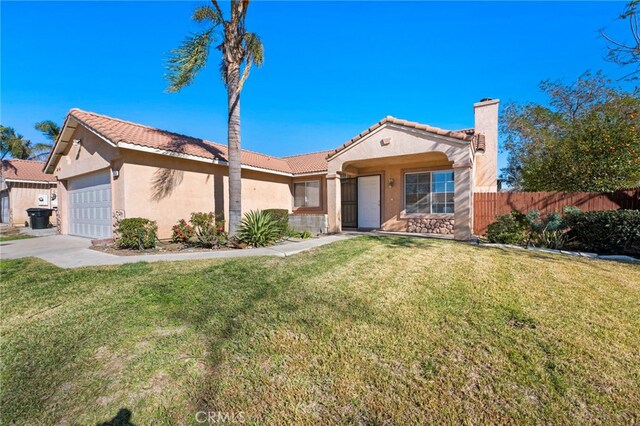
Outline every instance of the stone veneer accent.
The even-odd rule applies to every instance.
[[[417,233],[447,234],[454,234],[454,218],[440,218],[412,218],[408,220],[407,231]]]

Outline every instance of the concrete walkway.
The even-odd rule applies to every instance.
[[[19,240],[0,242],[0,259],[13,259],[25,257],[37,257],[62,268],[72,268],[88,266],[111,265],[117,265],[144,261],[149,262],[203,259],[219,259],[258,256],[270,256],[285,257],[338,241],[352,238],[357,235],[338,234],[288,243],[270,247],[260,248],[183,253],[159,254],[145,254],[129,256],[120,256],[97,251],[89,248],[91,244],[89,239],[63,235],[59,235]]]

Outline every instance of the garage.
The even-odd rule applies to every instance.
[[[110,175],[109,171],[105,171],[68,180],[68,204],[69,234],[96,239],[110,238],[112,234],[111,193]]]
[[[9,204],[9,194],[8,190],[0,191],[0,223],[9,223],[9,217],[10,213]]]

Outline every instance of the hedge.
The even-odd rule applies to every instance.
[[[640,210],[607,210],[601,211],[573,212],[565,215],[565,220],[570,229],[569,234],[571,240],[588,250],[604,254],[621,254],[640,255]]]

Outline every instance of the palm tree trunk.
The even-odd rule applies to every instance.
[[[237,89],[239,84],[239,72],[240,70],[238,65],[229,65],[227,72],[228,112],[228,150],[229,172],[229,235],[234,236],[241,219],[241,145],[240,110],[240,94]]]

